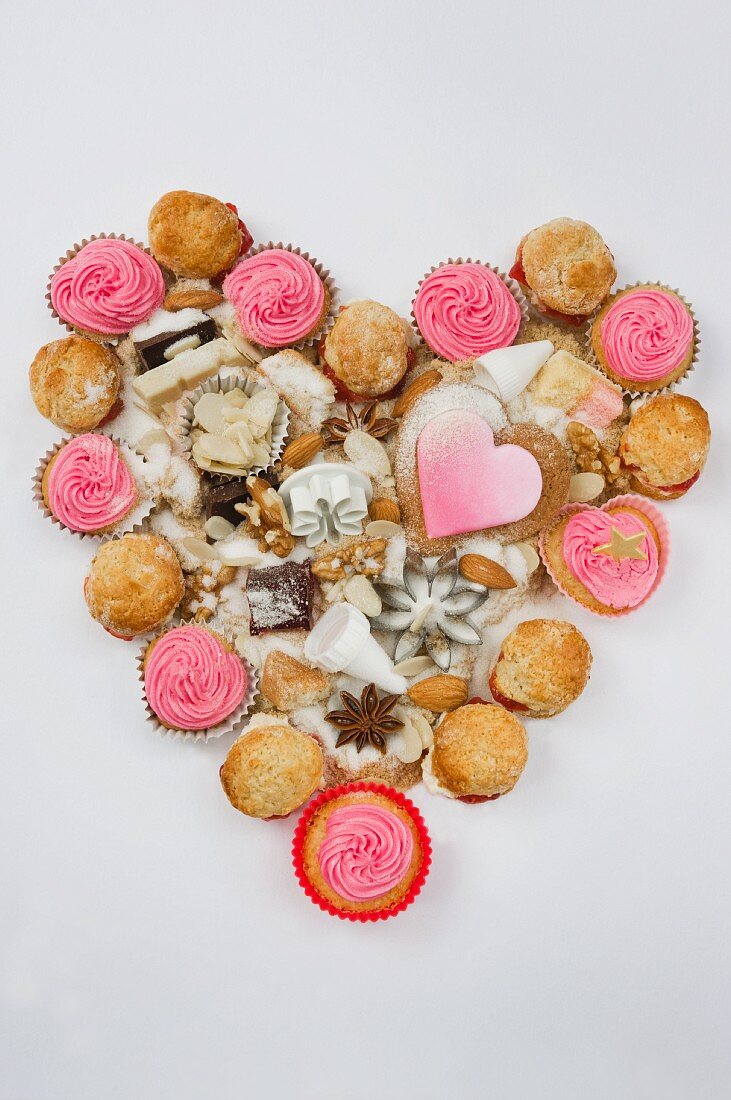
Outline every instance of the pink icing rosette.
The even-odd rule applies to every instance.
[[[208,740],[236,728],[249,710],[254,701],[257,679],[253,668],[234,652],[224,646],[217,635],[203,626],[191,622],[171,627],[155,639],[151,651],[146,644],[141,652],[138,665],[148,718],[161,733],[196,740]]]
[[[310,900],[324,911],[341,919],[365,923],[381,921],[396,915],[409,907],[421,891],[428,874],[431,862],[431,842],[424,820],[413,802],[400,792],[381,784],[370,782],[356,782],[324,790],[308,804],[301,816],[293,837],[292,860],[298,881]],[[421,865],[406,894],[399,903],[385,910],[350,912],[337,908],[315,890],[304,868],[303,848],[309,824],[314,814],[326,803],[352,792],[371,792],[382,795],[409,813],[417,831],[421,853]],[[413,855],[413,835],[400,818],[383,807],[364,803],[354,803],[337,809],[329,816],[325,835],[317,854],[323,877],[330,887],[343,898],[354,901],[374,900],[385,894],[402,880],[408,869]]]
[[[328,271],[307,253],[291,246],[269,243],[250,250],[225,277],[221,290],[234,307],[239,325],[246,337],[266,348],[302,347],[314,343],[330,327],[337,291]]]
[[[666,571],[670,552],[669,530],[664,515],[645,498],[630,494],[615,497],[598,508],[583,504],[566,505],[556,516],[572,516],[565,528],[562,548],[565,562],[570,571],[598,601],[606,605],[607,611],[594,610],[574,599],[553,570],[541,537],[539,551],[547,571],[561,593],[593,614],[616,617],[630,613],[644,604],[657,589]],[[623,506],[643,513],[655,528],[660,542],[660,553],[649,532],[641,547],[646,555],[645,559],[624,559],[617,561],[608,554],[596,554],[596,548],[610,542],[612,526],[626,537],[648,531],[639,518],[630,513],[617,513]]]
[[[512,344],[527,313],[525,298],[516,282],[489,265],[471,260],[449,260],[431,270],[419,284],[412,305],[412,314],[416,328],[430,349],[445,360],[454,361],[475,358],[488,352]]]
[[[49,279],[47,299],[54,315],[71,330],[75,329],[96,336],[113,338],[124,334],[143,321],[162,305],[165,295],[165,284],[162,272],[155,260],[141,246],[123,237],[101,235],[77,244],[62,258]]]
[[[413,839],[410,831],[399,817],[380,806],[361,804],[342,806],[333,812],[327,820],[325,837],[317,853],[324,880],[336,893],[347,900],[356,902],[381,897],[397,885],[407,873],[413,853]]]
[[[661,283],[637,283],[624,289],[604,315],[600,323],[601,342],[609,367],[623,383],[623,389],[633,397],[643,392],[635,387],[648,385],[672,373],[693,350],[688,372],[693,369],[699,351],[700,337],[697,323],[691,306],[677,290],[664,287]],[[596,369],[603,370],[594,352],[592,336],[596,315],[587,324],[586,337],[591,360]],[[650,388],[653,393],[662,391]]]
[[[103,434],[86,433],[57,442],[40,460],[33,478],[33,497],[42,513],[61,528],[80,538],[95,537],[102,539],[120,536],[139,527],[154,505],[145,484],[143,458],[117,439]],[[43,493],[43,480],[48,465],[54,460],[46,485],[48,505]]]

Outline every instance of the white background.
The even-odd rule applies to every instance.
[[[444,1098],[717,1098],[729,1096],[729,785],[728,656],[729,191],[727,15],[723,4],[535,4],[240,2],[227,4],[28,4],[5,8],[0,88],[3,123],[2,211],[2,618],[8,635],[1,675],[6,714],[0,732],[1,951],[0,1094],[3,1100],[159,1100],[210,1097],[437,1100]],[[177,187],[206,191],[237,203],[255,238],[301,243],[333,268],[346,295],[371,295],[406,313],[417,278],[435,261],[467,253],[507,267],[521,233],[556,215],[576,216],[596,224],[617,256],[620,283],[654,277],[680,287],[697,308],[703,335],[701,363],[687,386],[711,411],[715,441],[706,473],[687,499],[666,506],[673,533],[673,565],[658,596],[638,614],[610,624],[576,611],[596,655],[590,688],[565,715],[530,727],[530,763],[513,795],[478,808],[415,793],[434,837],[434,868],[420,902],[394,922],[363,927],[327,918],[304,898],[288,866],[292,823],[254,823],[231,811],[216,776],[226,746],[163,741],[145,727],[134,671],[135,648],[112,640],[88,618],[80,589],[92,548],[45,523],[29,498],[36,459],[60,434],[32,408],[26,370],[39,344],[62,335],[43,303],[46,275],[57,256],[82,235],[109,230],[144,236],[147,211],[161,192]]]

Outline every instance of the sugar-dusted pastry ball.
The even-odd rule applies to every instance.
[[[592,313],[605,300],[616,277],[616,270],[612,254],[596,229],[585,222],[567,218],[558,218],[531,231],[521,241],[517,256],[518,266],[522,265],[522,272],[516,273],[538,309],[548,309],[572,317],[583,317]]]
[[[524,713],[530,717],[545,718],[560,713],[582,693],[588,680],[592,657],[590,648],[583,634],[572,623],[550,619],[535,619],[521,623],[504,639],[490,676],[490,689],[496,702],[510,710]]]
[[[447,714],[434,731],[434,744],[425,764],[425,779],[438,790],[466,800],[491,799],[511,791],[520,777],[527,761],[527,740],[524,728],[518,718],[500,706],[479,702],[466,704]]]
[[[242,240],[237,214],[218,199],[203,194],[179,190],[164,194],[154,205],[147,220],[151,250],[158,262],[179,276],[191,278],[211,278],[229,269],[238,257]]]
[[[221,783],[228,799],[235,808],[248,816],[267,818],[287,815],[304,803],[323,782],[323,755],[319,744],[310,736],[290,726],[285,719],[279,721],[256,715],[245,731],[231,747],[220,772]]]
[[[29,374],[31,395],[39,413],[64,430],[74,433],[90,431],[96,427],[108,416],[118,397],[120,382],[117,358],[111,350],[96,342],[77,334],[45,344],[37,353],[30,367]]]
[[[674,499],[683,495],[697,480],[704,467],[710,444],[711,433],[708,415],[702,405],[693,398],[674,393],[657,395],[637,410],[623,434],[620,444],[620,455],[624,466],[631,473],[631,489],[656,499]]]
[[[361,397],[378,397],[390,392],[400,382],[407,370],[409,347],[405,327],[400,317],[391,309],[374,301],[364,300],[354,302],[341,311],[324,343],[323,360],[331,372],[336,385],[340,384],[352,394]]]
[[[85,597],[91,616],[111,633],[127,639],[157,628],[171,616],[184,594],[184,580],[180,564],[174,549],[165,539],[153,534],[128,533],[120,538],[103,544],[92,561],[84,586]]]

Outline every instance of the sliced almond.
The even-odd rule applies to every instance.
[[[348,433],[343,443],[343,448],[347,456],[356,468],[370,477],[383,478],[391,475],[392,471],[390,460],[383,444],[365,431],[357,430]]]
[[[428,370],[416,378],[404,391],[397,400],[392,410],[392,416],[400,417],[408,410],[415,401],[442,381],[442,374],[437,370]]]
[[[404,723],[399,733],[399,740],[394,752],[398,759],[407,764],[415,762],[420,759],[424,748],[421,736],[409,713],[402,708],[398,708],[397,717]]]
[[[215,541],[221,540],[226,538],[234,532],[235,528],[233,524],[222,516],[216,515],[212,515],[206,522],[204,528],[206,535]]]
[[[379,538],[390,538],[403,532],[400,525],[387,520],[373,520],[366,525],[365,534],[370,537]]]
[[[527,568],[527,576],[530,576],[538,567],[540,563],[540,558],[534,546],[528,542],[521,542],[514,544],[515,548],[519,550],[525,559]]]
[[[226,541],[217,543],[216,552],[219,559],[224,564],[236,567],[251,567],[256,566],[262,561],[262,555],[252,548],[248,540],[234,538]]]
[[[382,609],[382,601],[369,579],[365,575],[357,574],[347,579],[344,585],[344,595],[347,602],[355,607],[368,617],[373,618],[380,614]]]
[[[202,561],[212,561],[219,560],[219,556],[217,550],[201,539],[192,536],[180,539],[180,546],[193,556]]]
[[[509,572],[501,565],[493,560],[479,554],[466,554],[459,559],[459,571],[468,581],[495,589],[508,589],[516,587],[516,582]]]
[[[167,433],[161,428],[157,428],[149,431],[142,436],[135,445],[135,451],[145,457],[149,456],[154,447],[163,445],[171,448],[172,442]]]
[[[221,434],[226,426],[223,417],[224,395],[219,392],[209,392],[202,395],[196,402],[194,408],[194,426],[198,425],[205,431],[214,435]]]
[[[594,499],[602,493],[606,484],[605,479],[601,474],[592,472],[581,472],[571,477],[569,491],[569,502],[588,502]]]
[[[394,667],[394,672],[407,678],[410,678],[419,675],[435,666],[434,666],[431,657],[424,655],[409,658],[401,662]]]

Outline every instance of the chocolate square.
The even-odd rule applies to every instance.
[[[271,630],[292,629],[312,629],[312,606],[314,591],[314,582],[308,561],[304,563],[286,562],[280,566],[266,567],[249,570],[246,588],[250,611],[250,635],[258,635]]]
[[[162,365],[168,361],[165,357],[165,352],[171,347],[180,341],[191,336],[198,336],[199,346],[214,340],[217,335],[217,326],[211,318],[181,331],[160,334],[145,341],[134,344],[146,371]]]
[[[234,504],[246,502],[250,496],[244,480],[235,480],[221,483],[212,483],[207,486],[205,496],[205,508],[206,520],[214,516],[221,516],[237,527],[246,518],[235,510]]]

